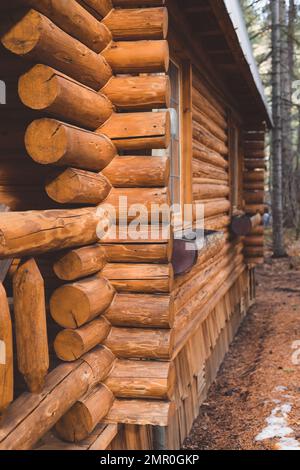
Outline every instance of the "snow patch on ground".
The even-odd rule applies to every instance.
[[[270,416],[266,420],[267,426],[256,436],[255,441],[261,441],[269,439],[279,439],[275,447],[279,450],[300,450],[300,442],[296,440],[293,436],[295,432],[289,424],[289,415],[292,410],[292,403],[283,403],[279,400],[273,400],[277,405],[272,411]],[[280,392],[286,391],[286,387],[276,387],[275,392]]]

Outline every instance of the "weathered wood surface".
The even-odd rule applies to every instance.
[[[2,416],[6,409],[13,400],[13,349],[12,326],[8,302],[7,295],[1,282],[0,285],[0,424],[1,422]]]
[[[175,402],[146,400],[136,400],[116,399],[110,411],[107,416],[102,422],[110,424],[118,423],[147,425],[160,426],[168,426],[170,419],[175,412]]]
[[[33,393],[38,393],[42,390],[49,366],[49,356],[46,317],[44,282],[39,270],[33,258],[24,262],[19,265],[13,279],[14,316],[15,323],[18,365],[19,370],[24,377],[29,389]]]
[[[13,26],[1,37],[2,43],[10,52],[31,60],[38,61],[55,68],[86,85],[96,90],[104,86],[112,75],[112,72],[104,57],[96,53],[57,27],[53,22],[43,15],[35,10],[31,9],[20,19],[12,19]]]
[[[68,410],[79,399],[91,388],[102,381],[106,379],[114,360],[112,353],[103,347],[100,347],[95,350],[85,355],[83,359],[71,364],[63,364],[59,366],[47,376],[46,382],[42,392],[39,394],[23,394],[12,404],[1,424],[0,433],[0,450],[27,450],[32,448],[41,437],[45,435]]]
[[[67,281],[71,281],[86,277],[87,276],[95,274],[103,268],[106,262],[106,249],[98,245],[93,245],[88,247],[84,247],[72,250],[62,255],[54,264],[53,268],[56,275],[61,279]]]

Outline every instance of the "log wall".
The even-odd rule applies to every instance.
[[[9,363],[0,372],[0,414],[0,449],[64,449],[68,450],[149,449],[164,445],[171,449],[179,448],[187,434],[238,326],[253,299],[253,275],[246,265],[253,267],[263,256],[260,225],[245,240],[231,235],[231,193],[228,106],[204,81],[197,66],[192,67],[191,110],[193,124],[192,135],[191,187],[194,203],[203,203],[205,208],[205,229],[218,232],[208,238],[193,268],[184,275],[174,275],[172,237],[166,237],[159,226],[160,239],[151,240],[148,219],[142,221],[143,240],[129,240],[111,230],[99,239],[95,231],[99,223],[98,206],[104,210],[107,202],[116,208],[117,224],[123,219],[118,204],[119,196],[127,196],[129,204],[165,204],[170,202],[170,162],[168,156],[150,156],[153,149],[167,149],[171,138],[169,65],[168,14],[163,1],[100,0],[68,1],[12,0],[0,8],[7,26],[1,33],[0,57],[7,80],[7,105],[0,109],[1,138],[0,159],[0,201],[11,210],[0,215],[0,261],[13,262],[5,281],[6,294],[1,284],[0,331],[9,353]],[[244,197],[247,211],[254,216],[262,205],[262,135],[254,138],[252,128],[245,133]],[[12,326],[7,297],[11,297],[14,311]],[[99,222],[107,224],[106,215],[103,211]],[[12,354],[12,335],[17,346]]]

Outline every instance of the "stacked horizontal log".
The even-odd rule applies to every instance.
[[[246,212],[254,217],[256,213],[262,216],[265,212],[265,131],[248,131],[244,133],[244,148],[245,160],[244,183],[244,197],[246,205]],[[244,240],[245,248],[244,252],[247,264],[255,266],[264,262],[264,243],[263,222],[261,217],[259,224],[255,224]]]
[[[204,85],[195,71],[193,78],[193,88],[192,92],[193,108],[193,158],[192,162],[193,178],[193,198],[195,204],[203,204],[204,208],[204,225],[207,230],[219,230],[224,229],[229,226],[230,220],[228,215],[230,209],[229,194],[228,151],[227,121],[225,109],[215,98],[209,90]]]

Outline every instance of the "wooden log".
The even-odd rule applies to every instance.
[[[264,161],[266,159],[266,155],[265,151],[259,150],[256,151],[252,150],[251,152],[249,151],[245,153],[245,159],[259,159]]]
[[[255,182],[244,182],[243,186],[244,188],[244,190],[257,190],[264,191],[265,189],[265,183],[263,182],[257,182],[253,181]]]
[[[168,186],[170,171],[170,161],[168,157],[148,156],[119,156],[114,158],[111,162],[102,172],[102,173],[111,183],[114,187],[157,187],[155,188]]]
[[[261,246],[245,246],[244,253],[246,259],[253,257],[256,258],[263,258],[264,256],[264,247],[263,245]]]
[[[265,142],[263,141],[256,141],[253,140],[249,141],[245,141],[244,144],[244,150],[246,154],[258,151],[260,151],[264,152],[265,148]]]
[[[131,292],[154,293],[168,293],[171,291],[174,277],[172,265],[133,264],[109,263],[105,265],[102,271],[103,276],[107,278],[115,289],[119,292]]]
[[[111,228],[99,239],[100,243],[104,245],[121,244],[168,244],[172,252],[173,233],[172,228],[169,223],[164,225],[163,224],[157,225],[151,225],[147,223],[141,223],[139,227],[138,233],[132,234],[128,229],[128,225],[123,224],[109,227]]]
[[[174,342],[171,330],[159,329],[125,328],[112,327],[111,331],[104,344],[119,358],[136,358],[162,360],[170,360],[173,350]]]
[[[13,349],[12,326],[8,302],[5,290],[4,289],[2,283],[0,283],[0,424],[1,422],[2,416],[7,408],[13,400]]]
[[[205,220],[204,226],[206,230],[211,230],[215,231],[227,229],[230,225],[230,219],[229,215],[217,215],[219,216],[210,217],[206,219]]]
[[[262,221],[262,216],[258,213],[252,216],[248,215],[237,216],[232,218],[231,225],[231,229],[236,235],[240,236],[244,236],[252,232],[253,229],[260,225]]]
[[[54,349],[57,357],[63,361],[70,362],[77,360],[96,346],[100,345],[105,340],[109,333],[110,329],[110,324],[105,318],[99,318],[76,330],[68,329],[61,331],[56,337],[54,343]]]
[[[245,209],[245,211],[251,215],[255,215],[258,213],[261,215],[263,215],[265,212],[266,205],[264,204],[246,204]]]
[[[70,284],[67,284],[60,287],[52,294],[50,301],[50,312],[53,319],[62,327],[67,328],[76,329],[99,316],[109,307],[113,299],[115,292],[111,284],[103,277],[99,275]]]
[[[201,199],[194,201],[194,204],[203,204],[204,208],[204,215],[205,219],[207,218],[226,213],[230,210],[230,202],[226,199],[212,199],[204,200]],[[194,211],[194,215],[195,217],[195,213]]]
[[[105,249],[99,245],[91,245],[93,246],[84,247],[72,250],[62,255],[53,265],[53,270],[59,279],[67,281],[72,281],[92,275],[102,270],[106,262],[106,253]]]
[[[210,178],[215,179],[219,181],[228,181],[229,177],[228,172],[212,164],[193,158],[192,164],[193,168],[193,174],[194,178],[200,177],[201,178]]]
[[[228,141],[228,137],[225,131],[221,128],[214,122],[201,111],[196,108],[194,108],[193,113],[193,120],[197,123],[205,128],[212,134],[221,141],[226,143]]]
[[[263,265],[265,261],[265,258],[263,257],[248,257],[250,258],[245,258],[245,263],[250,267],[254,267],[258,265]]]
[[[214,184],[199,184],[195,183],[197,184],[193,184],[193,191],[194,199],[207,199],[212,198],[212,199],[225,197],[229,195],[230,190],[229,186],[228,186],[221,184],[222,185]]]
[[[264,236],[259,235],[249,235],[245,238],[244,242],[247,247],[250,246],[264,246]]]
[[[193,137],[196,141],[223,156],[226,156],[228,153],[228,147],[221,141],[214,136],[209,132],[205,128],[194,121],[193,122]]]
[[[105,382],[107,386],[117,398],[141,398],[166,399],[171,399],[175,388],[175,368],[173,363],[168,362],[164,363],[162,362],[123,360],[118,359],[115,363],[112,372]]]
[[[167,72],[169,67],[169,51],[168,42],[165,40],[146,40],[144,41],[122,41],[114,42],[103,51],[102,55],[112,69],[115,74],[153,73]]]
[[[264,142],[265,140],[265,131],[247,131],[245,132],[244,133],[244,138],[245,142],[252,141],[260,141]]]
[[[96,232],[97,225],[99,221],[94,208],[88,208],[84,209],[65,210],[31,211],[0,214],[0,227],[1,231],[0,248],[0,257],[5,258],[42,254],[42,253],[52,251],[95,243],[98,239]]]
[[[75,0],[64,0],[62,3],[61,0],[22,0],[17,3],[34,8],[47,17],[63,30],[73,36],[92,50],[99,54],[110,42],[112,38],[110,31],[105,25],[101,23]]]
[[[16,335],[18,366],[19,370],[24,377],[29,389],[33,393],[38,393],[42,390],[49,367],[49,357],[47,331],[44,283],[43,279],[37,266],[33,258],[20,264],[14,276],[13,282],[14,311]]]
[[[244,172],[244,181],[249,182],[264,182],[265,180],[265,171],[263,170],[257,170],[255,171],[250,171]]]
[[[78,0],[79,4],[80,3],[87,9],[95,16],[97,17],[103,18],[110,12],[113,7],[112,4],[112,0]]]
[[[165,4],[165,0],[113,0],[113,5],[116,7],[120,7],[125,8],[141,6],[143,7],[160,6]]]
[[[112,392],[104,385],[100,384],[75,403],[72,407],[57,423],[55,429],[59,436],[67,442],[79,442],[85,439],[89,436],[99,423],[107,414],[111,409],[114,399]]]
[[[109,424],[119,423],[140,425],[169,426],[171,418],[175,413],[175,402],[163,401],[143,400],[139,399],[135,400],[116,399],[110,411],[103,422]]]
[[[170,81],[168,76],[153,75],[151,76],[128,76],[112,77],[104,87],[102,88],[101,93],[105,94],[116,107],[120,110],[150,110],[160,108],[170,108]]]
[[[257,226],[251,230],[250,235],[263,235],[264,233],[264,226],[262,225],[258,225],[260,226]]]
[[[31,69],[19,79],[18,91],[20,98],[25,105],[32,109],[49,113],[66,121],[70,121],[75,124],[79,125],[91,130],[95,130],[109,118],[113,111],[113,107],[110,101],[104,94],[98,93],[94,90],[74,80],[60,72],[52,68],[45,65],[38,64]]]
[[[104,57],[94,52],[74,38],[73,38],[56,26],[50,20],[40,13],[33,9],[28,12],[9,29],[1,38],[2,44],[11,52],[15,54],[31,60],[38,61],[55,68],[86,85],[96,90],[104,86],[112,75],[112,72]]]
[[[107,261],[110,263],[156,263],[165,264],[171,262],[172,254],[172,248],[173,244],[171,240],[167,243],[154,243],[148,244],[136,243],[138,244],[130,243],[101,245],[105,250]]]
[[[55,201],[62,204],[98,204],[104,201],[109,194],[112,188],[111,184],[105,176],[100,173],[98,174],[74,168],[67,168],[66,170],[53,177],[48,179],[45,189],[49,197]]]
[[[44,118],[39,120],[33,121],[26,131],[25,142],[27,151],[33,160],[40,164],[46,165],[50,164],[58,166],[72,166],[79,168],[90,170],[99,171],[108,165],[116,155],[116,148],[109,139],[105,136],[74,127],[56,120]]]
[[[193,144],[193,158],[209,163],[218,167],[220,167],[226,169],[228,168],[228,163],[226,159],[218,153],[211,150],[199,142],[194,141]]]
[[[266,163],[264,160],[258,159],[247,159],[243,162],[245,163],[245,168],[250,170],[261,169],[266,169]]]
[[[265,191],[261,190],[263,191],[245,191],[244,194],[244,198],[246,202],[246,204],[253,204],[251,203],[257,204],[261,204],[264,202],[265,196]]]
[[[155,112],[151,113],[125,113],[113,114],[109,120],[96,131],[105,135],[111,139],[118,149],[123,150],[160,149],[169,147],[170,137],[170,114],[167,112]]]
[[[226,130],[228,126],[226,120],[216,107],[212,105],[210,101],[194,87],[193,88],[192,93],[193,103],[196,108],[196,110],[203,110],[203,111],[207,116],[209,118],[217,124],[221,129]]]
[[[144,328],[148,327],[161,328],[172,328],[174,321],[174,305],[172,297],[165,295],[128,294],[120,294],[118,293],[108,309],[105,313],[105,316],[113,326],[130,327],[139,327]]]
[[[166,8],[163,7],[159,8],[154,8],[122,9],[112,9],[102,22],[111,32],[114,40],[134,40],[157,39],[166,39],[168,31],[168,12]]]
[[[110,351],[103,347],[98,347],[97,349],[85,355],[83,359],[70,364],[62,364],[55,369],[47,376],[45,386],[41,394],[25,394],[19,397],[11,406],[1,424],[0,433],[0,450],[25,450],[32,449],[39,439],[45,435],[68,410],[71,406],[87,392],[89,388],[105,380],[112,366],[114,360],[114,356]]]

